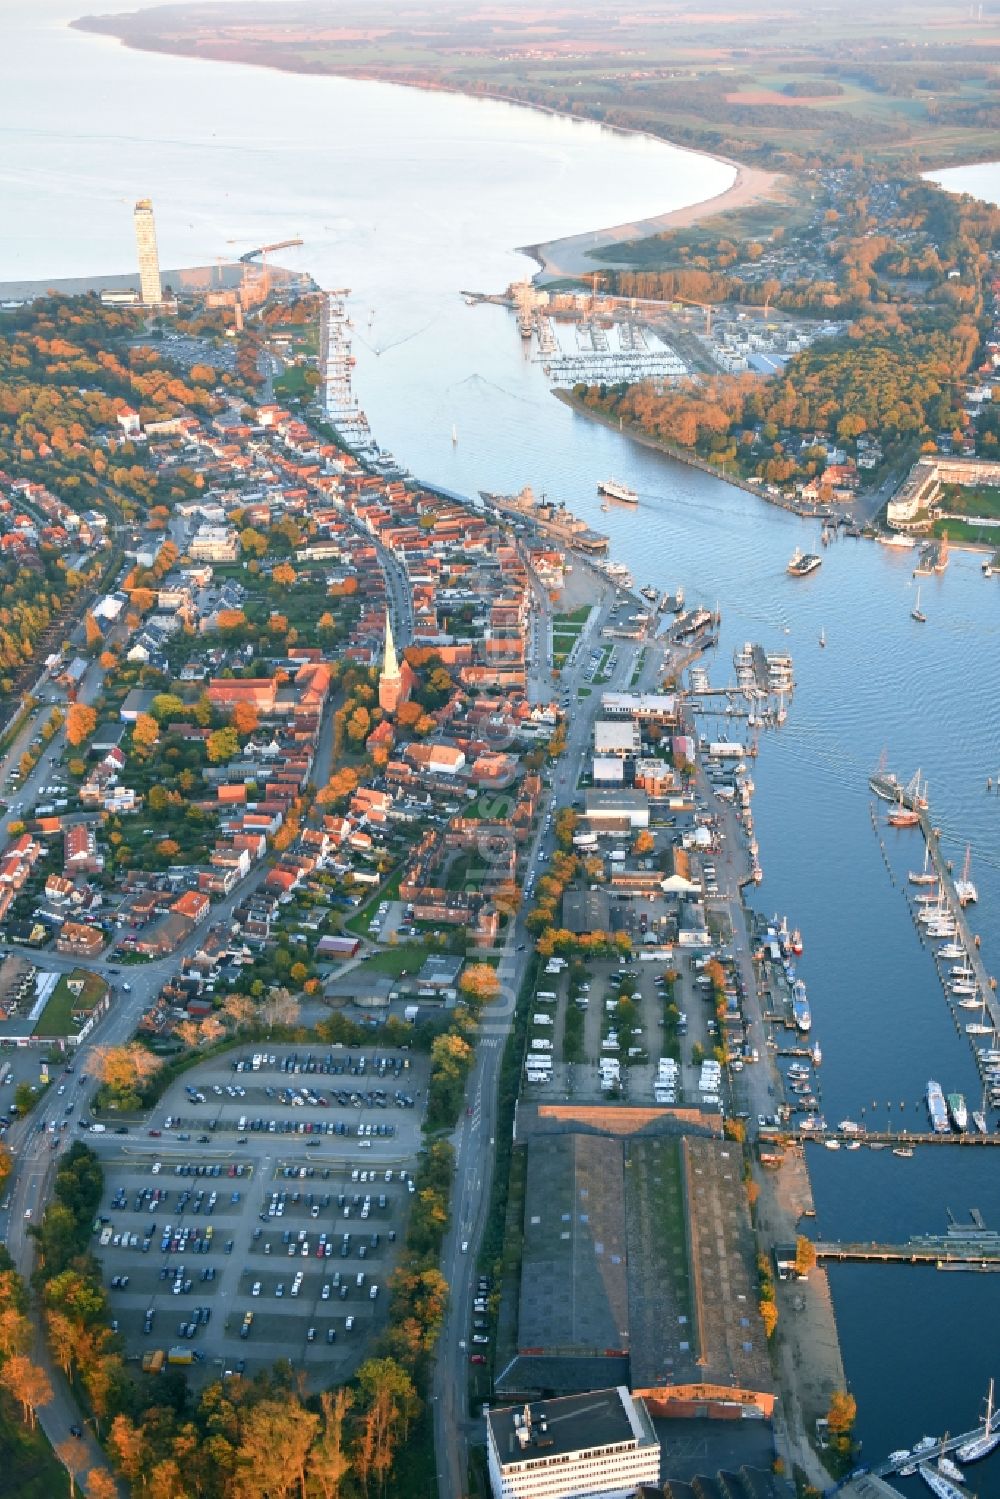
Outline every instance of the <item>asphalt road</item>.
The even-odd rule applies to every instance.
[[[490,1203],[495,1149],[499,1073],[519,991],[532,953],[532,940],[524,925],[527,901],[508,931],[498,966],[503,988],[501,999],[484,1014],[465,1100],[467,1108],[452,1138],[457,1157],[452,1196],[452,1221],[444,1243],[441,1268],[450,1288],[448,1312],[438,1344],[432,1395],[439,1499],[459,1499],[467,1493],[468,1445],[482,1440],[482,1424],[467,1415],[468,1334],[475,1282],[478,1275],[477,1258]],[[543,800],[536,833],[528,847],[528,871],[537,872],[551,858],[555,845],[554,830],[545,831],[545,812],[572,805],[583,765],[592,752],[592,725],[600,710],[601,691],[628,691],[638,653],[645,645],[648,652],[642,683],[657,681],[662,659],[658,648],[651,650],[647,642],[617,641],[617,665],[610,681],[595,686],[590,697],[578,699],[577,688],[585,682],[591,651],[600,642],[600,632],[616,600],[614,588],[608,587],[597,613],[591,616],[572,661],[563,671],[558,691],[569,696],[569,726],[566,750],[557,765],[553,784]]]

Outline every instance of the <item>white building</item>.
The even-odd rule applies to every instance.
[[[676,722],[676,698],[671,694],[632,693],[628,692],[603,692],[601,702],[602,712],[609,717],[631,717],[638,721],[672,723]]]
[[[600,719],[594,723],[594,741],[595,755],[599,757],[612,756],[629,757],[638,755],[641,748],[641,730],[638,722],[633,719],[617,720],[613,721]]]
[[[488,1459],[493,1499],[630,1499],[639,1484],[660,1485],[660,1445],[643,1401],[621,1386],[611,1389],[487,1411]]]
[[[238,560],[240,545],[238,535],[233,527],[202,524],[198,529],[188,548],[188,554],[192,560],[220,563],[234,562]]]
[[[136,202],[134,210],[134,225],[137,249],[141,300],[144,305],[159,306],[162,301],[162,294],[155,226],[152,203],[148,198]]]

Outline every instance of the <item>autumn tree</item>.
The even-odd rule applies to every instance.
[[[68,743],[75,748],[82,745],[93,733],[97,723],[97,713],[91,706],[81,703],[72,703],[68,710],[66,720],[66,735]]]
[[[319,1416],[305,1410],[296,1398],[281,1400],[264,1400],[250,1409],[243,1418],[234,1476],[233,1499],[259,1499],[263,1493],[270,1499],[286,1499],[294,1492],[306,1494],[306,1472],[309,1452],[319,1425]]]
[[[162,1060],[137,1043],[130,1043],[120,1046],[97,1048],[95,1054],[95,1069],[100,1080],[109,1090],[121,1108],[137,1107],[144,1087],[162,1066]]]
[[[848,1436],[853,1427],[857,1412],[856,1400],[850,1393],[843,1391],[834,1391],[831,1396],[827,1417],[830,1435],[844,1437]]]
[[[333,1391],[320,1392],[321,1420],[321,1433],[311,1448],[307,1462],[308,1477],[319,1499],[339,1499],[341,1485],[351,1466],[343,1445],[344,1422],[353,1402],[352,1392],[345,1385]]]
[[[98,649],[103,643],[103,634],[92,613],[88,610],[85,615],[84,623],[86,648],[92,652]]]
[[[118,1487],[112,1475],[105,1468],[93,1468],[85,1480],[86,1492],[89,1499],[118,1499]]]
[[[253,704],[246,702],[240,702],[235,705],[230,716],[230,725],[240,737],[246,737],[253,733],[258,726],[259,720],[257,711]]]
[[[439,1035],[433,1041],[431,1051],[431,1071],[428,1089],[428,1125],[433,1128],[452,1123],[457,1118],[467,1077],[472,1065],[473,1057],[472,1047],[460,1036],[452,1032]]]
[[[807,1236],[799,1235],[796,1240],[795,1269],[796,1274],[801,1277],[806,1277],[815,1266],[817,1261],[816,1249],[814,1244]]]
[[[223,1012],[233,1024],[236,1030],[244,1029],[252,1024],[255,1014],[254,1005],[248,996],[235,992],[225,997],[222,1007]]]
[[[296,582],[297,574],[290,564],[282,562],[275,565],[272,571],[272,578],[275,583],[285,587],[291,587]]]
[[[463,994],[482,1003],[491,1002],[497,999],[501,992],[501,983],[495,968],[485,963],[467,965],[461,977],[459,986]]]
[[[53,1397],[52,1388],[46,1372],[23,1354],[15,1354],[9,1358],[0,1370],[0,1383],[22,1408],[22,1416],[29,1429],[34,1430],[37,1418],[37,1408],[50,1402]]]
[[[655,847],[655,840],[652,834],[647,830],[643,829],[637,835],[633,843],[632,852],[637,856],[643,856],[652,853]]]
[[[133,746],[139,751],[144,752],[152,748],[156,743],[159,737],[159,727],[157,721],[151,714],[140,712],[137,716],[132,732],[132,738]]]

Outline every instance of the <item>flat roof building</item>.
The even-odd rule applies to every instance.
[[[639,721],[673,724],[676,720],[676,697],[672,694],[662,694],[615,692],[603,692],[601,700],[602,711],[605,715],[616,718],[629,717]]]
[[[644,791],[632,789],[605,789],[595,788],[585,792],[585,816],[594,832],[615,832],[627,829],[646,828],[649,824],[649,808],[647,795]]]
[[[637,755],[641,748],[641,730],[638,722],[633,719],[606,720],[602,719],[594,723],[594,747],[596,756],[616,756],[625,757]]]
[[[488,1468],[494,1499],[631,1499],[640,1484],[660,1485],[660,1444],[642,1399],[631,1395],[625,1386],[583,1394],[487,1411]]]

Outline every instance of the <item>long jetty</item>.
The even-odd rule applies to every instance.
[[[946,1266],[958,1268],[1000,1270],[1000,1246],[995,1235],[982,1240],[950,1240],[945,1236],[903,1243],[815,1241],[814,1246],[818,1259],[846,1262],[897,1262],[909,1264],[929,1264],[939,1268]]]
[[[972,932],[956,890],[955,883],[940,845],[940,839],[931,822],[927,809],[918,809],[920,824],[931,860],[938,877],[940,889],[955,921],[956,935],[968,955],[968,961],[973,970],[980,998],[989,1016],[995,1038],[1000,1032],[1000,1006],[991,976],[987,972],[976,938]]]

